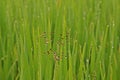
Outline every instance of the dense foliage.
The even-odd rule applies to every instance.
[[[119,77],[120,71],[120,0],[0,0],[0,80],[120,80],[120,75]]]

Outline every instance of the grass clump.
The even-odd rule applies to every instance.
[[[0,80],[120,80],[119,72],[120,73],[119,67],[120,65],[120,29],[119,31],[120,22],[119,24],[120,18],[119,16],[120,12],[120,0],[95,0],[97,1],[91,0],[87,1],[87,0],[47,0],[17,0],[1,0],[0,3]]]

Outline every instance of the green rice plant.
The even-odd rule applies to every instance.
[[[120,80],[120,75],[119,77],[120,71],[119,69],[120,65],[120,25],[120,16],[119,18],[120,10],[120,1],[118,0],[60,0],[1,0],[0,3],[0,80]]]

